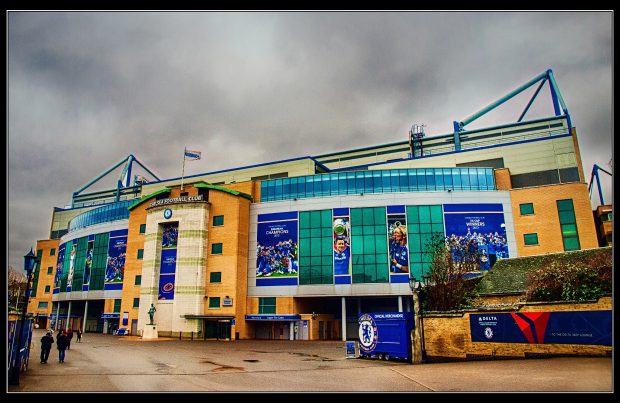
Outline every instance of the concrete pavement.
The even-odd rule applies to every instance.
[[[243,340],[234,342],[216,341],[181,341],[174,339],[142,340],[138,337],[95,334],[84,334],[82,343],[76,343],[75,338],[63,364],[58,363],[58,353],[54,345],[48,364],[39,364],[40,339],[45,331],[38,329],[35,333],[28,371],[21,376],[19,386],[10,386],[8,392],[71,392],[75,391],[106,392],[132,391],[143,392],[168,391],[281,391],[304,392],[327,391],[358,392],[465,392],[612,392],[612,358],[592,357],[568,357],[540,359],[436,363],[413,365],[404,362],[354,359],[346,359],[343,341],[285,341]]]

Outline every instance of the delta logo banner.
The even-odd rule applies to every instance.
[[[174,299],[175,278],[177,254],[178,234],[178,222],[163,225],[162,243],[160,268],[159,289],[158,300],[170,300]]]
[[[268,222],[258,224],[257,229],[257,246],[256,269],[256,276],[264,278],[293,277],[297,277],[299,268],[298,265],[298,243],[297,239],[298,223],[297,219],[288,221]]]
[[[476,342],[520,343],[539,344],[570,344],[611,346],[612,322],[611,309],[601,311],[534,312],[506,313],[470,314],[471,341]]]

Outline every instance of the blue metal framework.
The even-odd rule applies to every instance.
[[[72,207],[74,207],[76,202],[76,197],[85,190],[93,185],[124,163],[125,165],[122,171],[121,176],[117,182],[115,201],[120,201],[121,189],[123,189],[131,187],[131,179],[132,167],[134,162],[138,164],[148,172],[151,176],[157,180],[159,180],[159,178],[131,154],[101,174],[73,193],[72,203]],[[138,178],[137,175],[133,177],[135,187]]]
[[[460,122],[453,121],[454,131],[454,141],[456,150],[460,150],[460,133],[465,132],[465,126],[506,102],[535,84],[541,82],[516,122],[521,122],[530,107],[542,88],[543,84],[548,81],[554,108],[555,116],[560,116],[565,114],[570,132],[571,126],[571,122],[569,113],[551,69],[548,70],[534,78],[525,84],[514,90],[498,100],[488,105],[479,111],[469,116]]]
[[[600,182],[600,178],[598,172],[600,170],[606,173],[610,176],[613,174],[609,172],[602,168],[596,164],[594,164],[593,167],[591,175],[589,187],[589,193],[591,198],[591,191],[594,177],[596,180],[599,197],[601,204],[602,205],[606,205],[605,204],[602,191]]]

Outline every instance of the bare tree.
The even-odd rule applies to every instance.
[[[16,270],[11,266],[8,266],[7,285],[7,303],[9,311],[18,310],[18,304],[23,303],[26,286],[26,275],[21,273]]]
[[[466,280],[465,274],[479,270],[479,256],[477,248],[471,248],[469,244],[462,245],[454,244],[449,240],[440,235],[435,234],[426,245],[426,254],[430,256],[431,265],[430,278],[430,286],[425,288],[425,308],[434,311],[443,311],[457,309],[467,305],[469,300],[472,296],[472,284]]]

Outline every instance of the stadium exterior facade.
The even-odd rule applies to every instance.
[[[575,130],[567,114],[546,118],[433,137],[413,136],[406,141],[206,173],[184,178],[173,178],[122,186],[114,191],[74,195],[72,208],[54,208],[50,238],[36,243],[41,263],[36,272],[29,310],[44,327],[80,327],[86,331],[111,333],[119,327],[139,336],[148,322],[151,303],[156,308],[155,319],[160,336],[208,339],[341,339],[356,337],[356,318],[361,311],[412,311],[408,276],[420,279],[430,270],[425,246],[434,233],[458,242],[475,240],[483,257],[478,266],[485,271],[498,259],[599,247]]]

